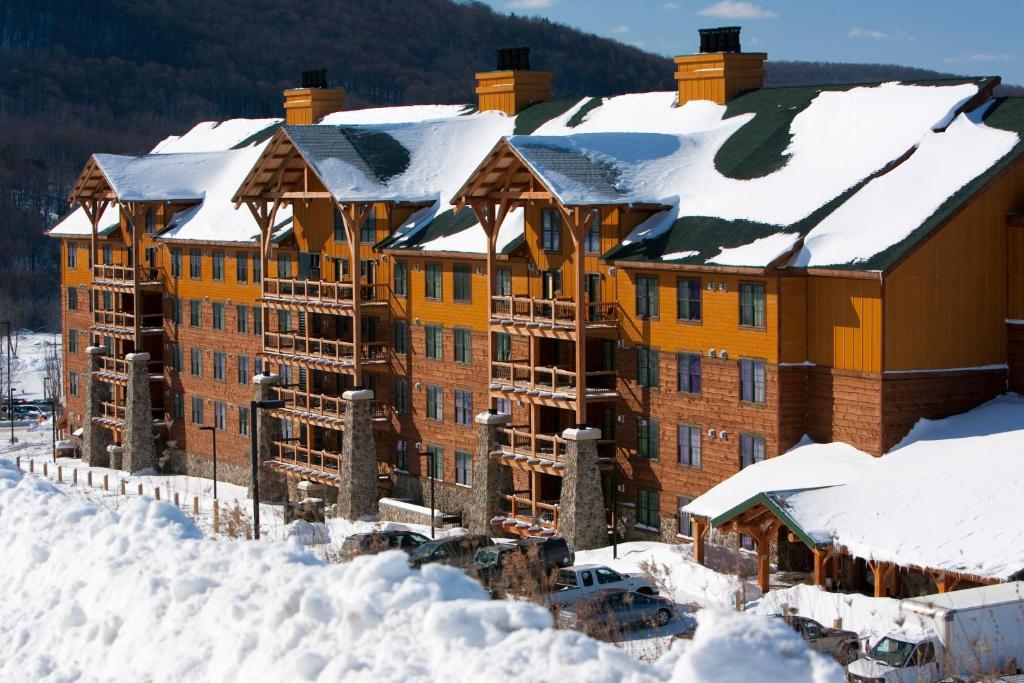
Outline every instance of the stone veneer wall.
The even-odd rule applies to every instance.
[[[435,481],[436,508],[447,514],[462,514],[464,521],[470,518],[472,502],[472,488],[441,481]],[[415,504],[430,508],[430,481],[408,474],[396,471],[392,476],[392,493],[390,497],[398,499],[406,499]]]

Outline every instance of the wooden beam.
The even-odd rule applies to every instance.
[[[693,528],[694,537],[693,558],[698,564],[705,565],[706,539],[706,535],[709,530],[708,518],[701,516],[692,516],[691,521]]]
[[[353,366],[356,387],[363,387],[362,367],[361,326],[362,317],[361,304],[361,289],[362,281],[360,272],[359,245],[360,233],[369,213],[372,204],[366,203],[339,203],[335,206],[341,213],[350,252],[350,269],[353,285],[353,312],[352,331],[354,352],[353,357]]]

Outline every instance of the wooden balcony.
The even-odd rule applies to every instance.
[[[273,355],[284,356],[310,364],[332,370],[352,367],[354,359],[354,343],[345,341],[303,336],[291,333],[268,332],[264,334],[264,355]],[[361,360],[364,365],[386,363],[390,348],[388,342],[363,342]]]
[[[263,278],[262,301],[272,308],[285,308],[338,314],[351,313],[353,306],[354,286],[352,282],[335,282],[282,278]],[[387,283],[360,284],[361,306],[378,306],[387,305],[390,294],[390,289]]]
[[[113,402],[102,402],[100,415],[93,417],[93,422],[99,424],[117,431],[123,430],[126,422],[126,406],[122,404],[117,404]]]
[[[138,286],[149,288],[156,288],[161,286],[159,270],[153,267],[142,267],[100,264],[93,264],[93,285],[101,289],[116,289],[122,291],[131,291],[135,286],[135,276],[137,270],[139,279]]]
[[[491,521],[492,526],[499,527],[508,532],[523,536],[550,536],[556,534],[558,527],[559,506],[557,501],[535,501],[524,497],[513,495],[502,495],[501,499],[502,507]]]
[[[339,431],[343,429],[343,422],[348,402],[339,395],[335,396],[283,387],[272,387],[272,397],[286,402],[284,408],[270,410],[275,417],[293,419],[301,423],[311,424]],[[384,423],[389,420],[392,407],[382,400],[372,400],[371,405],[371,420],[376,423]]]
[[[512,395],[524,401],[556,407],[567,407],[566,402],[576,402],[577,396],[575,370],[557,366],[531,366],[528,362],[521,360],[507,361],[491,361],[491,390],[505,397]],[[592,371],[586,373],[587,387],[585,400],[590,401],[603,401],[614,400],[619,396],[615,387],[617,371]]]
[[[340,480],[340,454],[323,450],[318,450],[292,442],[274,441],[274,459],[266,464],[271,469],[336,486]]]
[[[534,471],[563,477],[565,470],[565,454],[568,442],[559,434],[531,433],[529,425],[514,426],[498,429],[498,438],[500,446],[500,453],[491,455],[507,465],[528,471]],[[613,464],[611,458],[600,458],[599,463],[602,469],[610,468]],[[615,443],[614,439],[602,439],[597,442],[599,446]]]
[[[543,299],[516,295],[492,297],[490,315],[492,331],[531,335],[551,338],[574,339],[576,330],[576,301],[567,298]],[[601,336],[616,334],[619,322],[619,308],[616,302],[586,303],[584,323],[587,330]]]
[[[107,382],[122,385],[126,384],[130,371],[130,365],[126,359],[105,355],[100,357],[99,362],[100,368],[93,376]],[[147,363],[147,370],[151,380],[163,379],[163,365],[162,361],[157,360]]]
[[[129,338],[134,338],[135,322],[135,315],[129,312],[95,309],[93,313],[93,329],[114,336]],[[140,321],[140,328],[144,334],[163,334],[163,316],[160,312],[152,314],[142,314]]]

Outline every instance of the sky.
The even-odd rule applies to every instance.
[[[1004,83],[1024,85],[1024,0],[769,0],[483,0],[498,12],[540,16],[666,56],[697,52],[698,28],[737,24],[742,27],[741,40],[744,51],[766,51],[770,59],[901,64],[966,75],[1002,75]]]

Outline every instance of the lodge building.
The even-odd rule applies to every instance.
[[[410,502],[430,506],[427,480],[435,478],[437,506],[475,530],[511,534],[564,534],[581,548],[605,544],[612,512],[625,538],[670,540],[691,535],[690,520],[679,508],[747,465],[786,452],[806,434],[816,441],[844,441],[877,456],[896,445],[918,418],[958,414],[1024,382],[1024,144],[1024,100],[992,97],[999,78],[851,86],[763,88],[765,54],[740,52],[738,31],[703,32],[701,53],[676,58],[677,92],[563,100],[551,98],[551,73],[532,70],[524,50],[500,51],[498,70],[477,74],[477,103],[471,107],[427,106],[345,111],[344,94],[315,72],[284,94],[284,118],[204,124],[139,156],[93,155],[70,193],[74,210],[49,233],[61,241],[67,428],[91,463],[210,476],[210,424],[217,429],[221,477],[248,484],[251,430],[257,430],[263,495],[294,498],[316,492],[346,514],[408,519]],[[251,413],[253,398],[281,399],[284,407]]]

